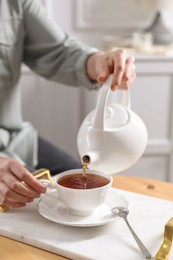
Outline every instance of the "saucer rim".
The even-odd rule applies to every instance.
[[[105,225],[114,222],[116,219],[117,221],[120,217],[112,213],[111,218],[106,219],[101,221],[95,221],[93,223],[89,221],[90,222],[72,222],[65,220],[67,221],[56,220],[51,218],[41,211],[41,203],[45,200],[43,199],[47,199],[47,197],[55,193],[57,193],[58,192],[54,190],[48,192],[42,197],[39,200],[37,204],[37,209],[40,215],[44,217],[46,219],[52,222],[62,225],[73,227],[93,227]],[[114,188],[111,188],[110,190],[110,194],[114,192],[116,194],[123,200],[124,206],[128,207],[129,203],[125,197],[119,194],[118,193]],[[101,207],[105,206],[103,205],[108,205],[109,207],[109,199],[107,199],[107,200]],[[57,207],[61,208],[62,207],[61,205],[57,205],[56,209]],[[101,208],[96,209],[96,211],[102,210],[101,209]],[[68,211],[69,216],[75,216],[69,213]],[[110,206],[110,212],[107,214],[111,213],[111,208]],[[66,209],[65,205],[64,207],[64,211]],[[58,196],[58,194],[55,195]],[[61,200],[60,203],[62,203]],[[121,206],[123,205],[118,205]],[[97,218],[95,219],[97,220]]]

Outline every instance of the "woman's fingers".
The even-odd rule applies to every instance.
[[[136,67],[134,63],[134,58],[130,56],[129,56],[126,61],[126,65],[124,73],[122,77],[122,80],[118,88],[121,89],[127,90],[132,82],[133,82],[136,77]]]
[[[17,178],[13,175],[7,174],[2,177],[2,182],[5,183],[8,188],[13,191],[26,197],[33,198],[39,197],[40,196],[40,192],[37,191],[31,187],[27,186],[24,182],[22,182]]]
[[[3,204],[10,206],[12,205],[10,204],[18,203],[22,205],[25,205],[27,203],[32,202],[34,198],[30,198],[22,195],[13,191],[14,190],[9,189],[9,188],[5,183],[1,182],[0,185],[0,192],[1,196],[0,203]]]
[[[19,180],[24,182],[24,183],[30,187],[30,190],[34,190],[41,193],[44,193],[46,190],[45,186],[40,182],[24,167],[21,164],[14,160],[11,160],[9,164],[9,169],[13,175],[15,175]],[[25,189],[26,191],[28,190],[26,189]]]
[[[122,81],[122,79],[126,69],[126,55],[125,51],[122,50],[118,51],[120,52],[114,53],[113,54],[111,57],[113,65],[112,64],[113,70],[114,71],[112,71],[114,75],[113,80],[111,87],[112,91],[113,90],[117,89],[120,85]]]
[[[136,76],[135,69],[134,58],[131,56],[127,56],[127,54],[124,50],[120,50],[116,53],[113,53],[112,57],[113,67],[113,72],[114,76],[113,81],[111,87],[112,90],[121,89],[128,89],[131,83],[132,83]]]
[[[32,202],[34,198],[39,198],[41,194],[46,192],[46,187],[40,182],[23,166],[16,160],[8,158],[0,158],[0,204],[4,204],[8,206],[16,208],[18,207],[22,207],[26,205],[26,203]]]
[[[111,87],[112,90],[121,89],[125,89],[129,88],[130,84],[132,83],[136,76],[134,60],[134,57],[128,55],[126,51],[122,49],[120,49],[115,51],[107,53],[97,53],[93,55],[88,59],[87,66],[87,71],[90,78],[90,79],[95,80],[102,84],[107,80],[110,74],[114,75]]]

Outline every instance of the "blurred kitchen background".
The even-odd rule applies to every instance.
[[[173,141],[173,44],[173,0],[73,0],[44,0],[45,7],[47,8],[48,15],[64,29],[68,34],[78,38],[92,46],[105,50],[124,47],[136,57],[136,63],[137,77],[131,89],[131,96],[132,108],[143,120],[148,128],[149,138],[147,149],[141,159],[134,166],[120,174],[141,176],[169,181],[173,181],[173,151],[172,147]],[[19,83],[22,87],[23,111],[24,120],[30,120],[41,135],[71,154],[77,158],[79,157],[77,149],[77,133],[81,123],[84,118],[91,110],[95,108],[98,96],[98,91],[89,91],[83,88],[68,87],[63,85],[50,82],[32,73],[25,65],[22,69],[22,76]]]

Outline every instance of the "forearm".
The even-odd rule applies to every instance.
[[[69,36],[63,32],[59,26],[50,20],[45,11],[44,8],[38,5],[37,1],[27,1],[28,4],[24,6],[25,33],[24,62],[33,70],[38,74],[48,79],[68,85],[73,86],[80,86],[82,85],[90,89],[95,88],[92,81],[87,77],[86,68],[86,61],[88,57],[97,51],[97,49],[89,47],[88,45],[81,42],[79,40]]]

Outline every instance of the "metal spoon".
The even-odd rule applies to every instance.
[[[116,207],[112,209],[112,212],[120,217],[122,217],[126,223],[129,228],[130,231],[138,245],[144,255],[145,258],[147,259],[151,259],[152,256],[151,255],[142,242],[136,234],[130,225],[128,221],[127,216],[129,214],[129,210],[127,208],[123,207]]]

